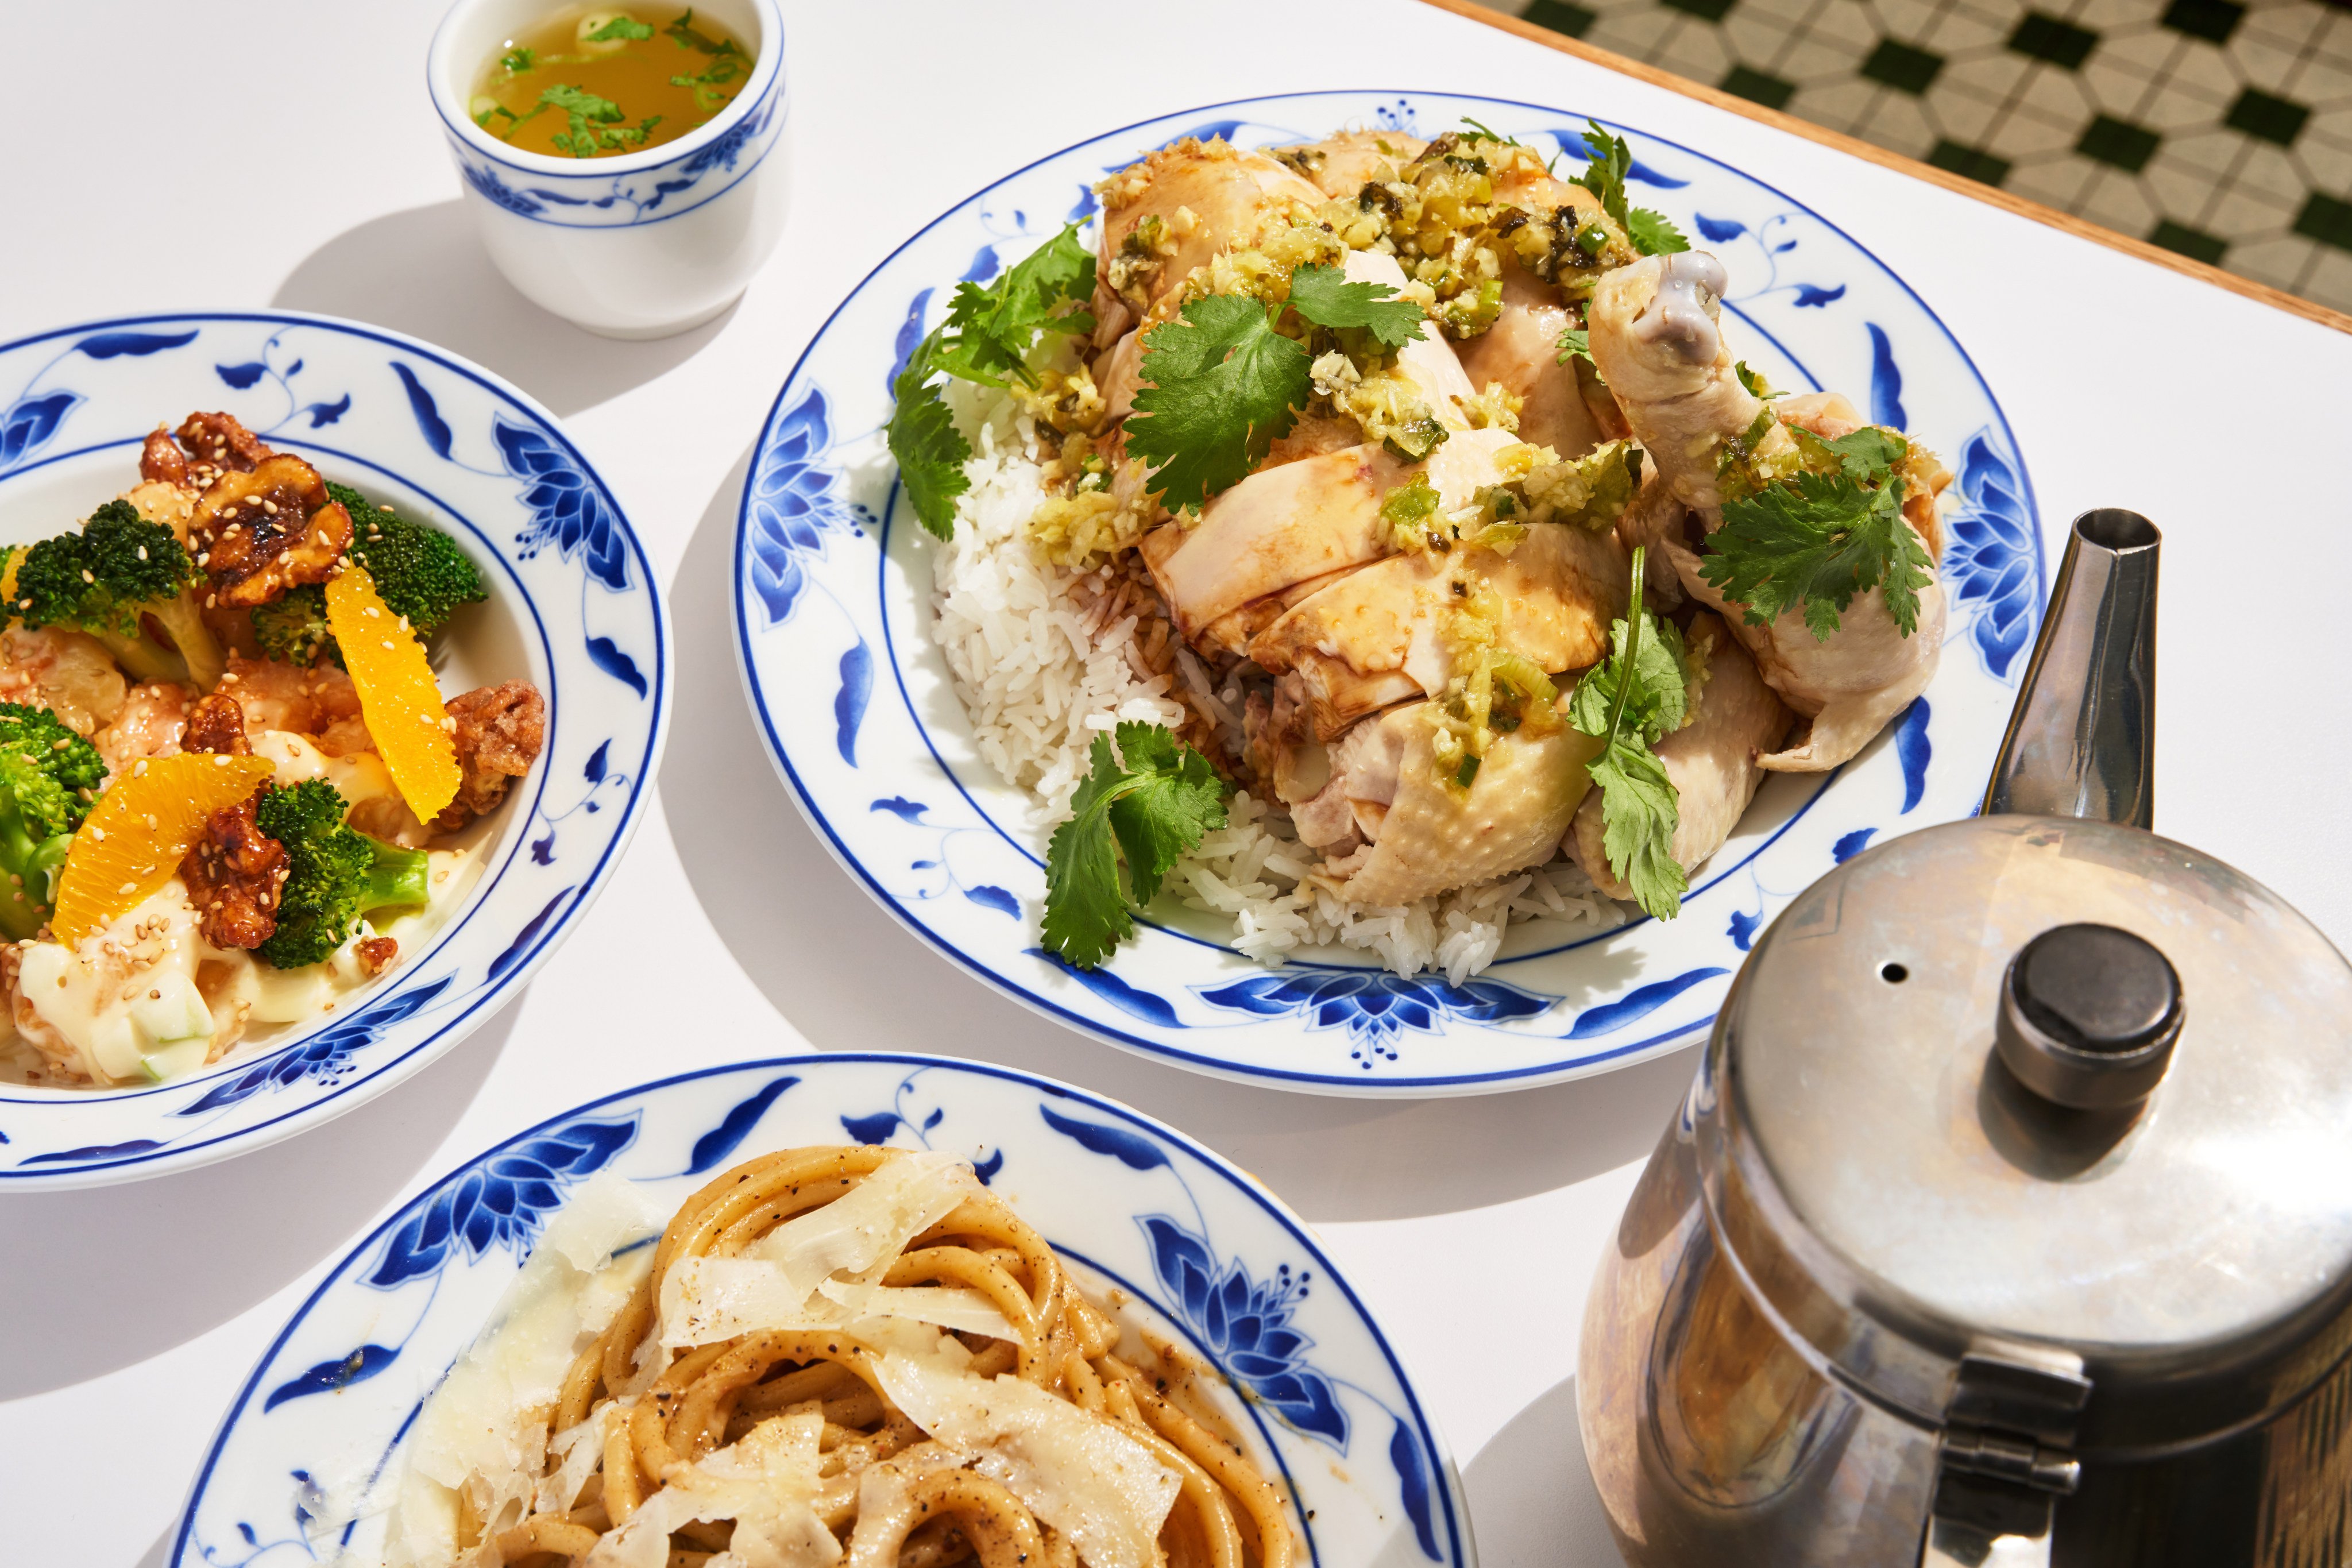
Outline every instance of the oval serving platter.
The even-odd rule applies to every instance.
[[[460,909],[425,944],[341,1011],[240,1045],[218,1064],[153,1088],[101,1091],[0,1084],[0,1188],[90,1185],[163,1174],[271,1142],[357,1106],[452,1047],[530,978],[602,887],[636,826],[667,724],[671,664],[667,615],[647,559],[609,489],[545,409],[490,373],[409,337],[333,318],[270,311],[184,313],[84,323],[0,346],[0,541],[43,538],[136,482],[139,447],[149,432],[195,409],[227,411],[262,437],[402,511],[452,531],[483,571],[491,597],[463,616],[436,655],[446,691],[519,674],[535,681],[549,701],[542,756],[489,821],[478,882]]]
[[[173,1564],[245,1563],[278,1551],[319,1561],[377,1562],[408,1430],[420,1404],[485,1324],[548,1220],[591,1174],[608,1170],[638,1184],[657,1209],[670,1212],[714,1173],[762,1152],[811,1144],[887,1143],[957,1152],[1076,1268],[1089,1292],[1125,1291],[1141,1321],[1188,1344],[1226,1374],[1225,1406],[1264,1465],[1285,1478],[1312,1563],[1473,1568],[1475,1559],[1456,1468],[1391,1345],[1295,1214],[1234,1166],[1181,1134],[1116,1103],[1054,1081],[998,1068],[919,1056],[853,1054],[759,1060],[665,1079],[586,1104],[505,1142],[428,1188],[346,1255],[281,1331],[230,1409],[200,1471],[173,1546]]]
[[[1133,941],[1091,973],[1066,965],[1038,946],[1045,837],[1024,827],[1023,797],[982,762],[930,628],[930,543],[904,506],[882,436],[893,375],[962,279],[983,279],[1096,207],[1093,181],[1185,134],[1255,148],[1308,140],[1347,124],[1433,135],[1471,117],[1580,169],[1583,114],[1517,101],[1439,93],[1329,91],[1239,100],[1151,120],[1084,142],[1010,174],[937,219],[890,256],[838,307],[789,375],[757,446],[739,514],[733,586],[739,655],[765,742],[790,790],[835,855],[887,909],[944,953],[1005,994],[1104,1041],[1217,1076],[1323,1093],[1417,1095],[1493,1091],[1601,1072],[1673,1049],[1703,1036],[1753,938],[1794,893],[1875,839],[1969,814],[1998,745],[2045,595],[2041,526],[2013,434],[1973,363],[1927,304],[1849,236],[1792,197],[1704,153],[1627,126],[1633,195],[1723,260],[1732,282],[1723,307],[1735,350],[1780,388],[1843,390],[1876,421],[1912,431],[1956,471],[1942,569],[1953,612],[1940,669],[1927,695],[1837,773],[1769,777],[1730,841],[1697,873],[1678,921],[1639,920],[1601,934],[1538,921],[1515,927],[1493,966],[1457,986],[1437,973],[1401,979],[1353,952],[1323,952],[1271,971],[1232,951],[1211,921],[1162,896]]]

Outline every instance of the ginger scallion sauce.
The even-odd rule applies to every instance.
[[[625,154],[678,139],[723,111],[748,81],[754,57],[726,27],[689,8],[667,6],[587,7],[572,5],[501,44],[499,53],[484,65],[468,109],[482,129],[522,151],[582,159]]]

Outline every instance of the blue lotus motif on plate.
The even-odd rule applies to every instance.
[[[455,1247],[476,1258],[502,1244],[522,1258],[547,1215],[562,1205],[564,1188],[606,1165],[637,1136],[636,1116],[613,1121],[582,1121],[499,1152],[445,1184],[422,1210],[389,1237],[368,1283],[384,1289],[439,1271]]]
[[[1385,1048],[1406,1030],[1431,1035],[1442,1033],[1450,1019],[1480,1024],[1532,1017],[1550,1008],[1559,999],[1491,978],[1474,978],[1457,985],[1432,973],[1402,978],[1386,971],[1313,969],[1254,975],[1223,985],[1195,990],[1211,1005],[1265,1017],[1300,1016],[1314,1031],[1345,1027],[1352,1042]]]
[[[842,497],[843,480],[837,470],[822,463],[832,445],[827,400],[822,391],[814,387],[785,416],[774,437],[764,447],[748,493],[753,588],[768,626],[789,620],[807,583],[804,563],[824,555],[828,539],[860,535],[853,507]]]
[[[193,1117],[236,1103],[266,1088],[282,1089],[308,1079],[327,1083],[352,1069],[354,1054],[376,1041],[390,1026],[416,1015],[448,989],[451,976],[413,987],[367,1006],[362,1011],[222,1082],[174,1114]]]
[[[1290,1325],[1295,1310],[1307,1293],[1309,1274],[1280,1264],[1270,1279],[1255,1282],[1238,1259],[1221,1267],[1203,1239],[1165,1215],[1152,1215],[1137,1220],[1150,1240],[1155,1273],[1178,1315],[1198,1333],[1218,1364],[1295,1427],[1321,1436],[1345,1451],[1349,1424],[1328,1380],[1305,1362],[1304,1353],[1314,1342]]]
[[[630,584],[627,545],[616,513],[600,487],[542,430],[499,417],[493,426],[493,437],[509,474],[529,483],[521,500],[535,517],[532,526],[517,536],[525,560],[551,545],[566,561],[583,550],[590,574],[613,592],[625,592]]]
[[[1957,485],[1963,505],[1951,518],[1942,566],[1950,580],[1955,601],[1979,608],[1968,634],[1990,674],[2013,684],[2022,672],[2012,670],[2018,655],[2031,644],[2043,602],[2038,531],[2017,472],[1988,430],[1981,430],[1969,439],[1960,455]]]

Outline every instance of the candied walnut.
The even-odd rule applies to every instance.
[[[181,747],[184,752],[237,755],[251,755],[242,710],[233,698],[216,693],[201,699],[188,713],[181,739]]]
[[[218,412],[190,414],[173,435],[196,468],[210,468],[215,475],[233,471],[251,471],[274,454],[270,448],[232,416]]]
[[[189,521],[189,533],[211,583],[207,604],[250,607],[269,602],[294,585],[322,583],[333,574],[353,531],[346,509],[331,499],[317,470],[299,458],[279,454],[268,457],[249,471],[225,473],[205,490]]]
[[[206,940],[220,948],[254,949],[273,933],[278,893],[290,868],[283,846],[258,831],[256,813],[265,784],[243,802],[213,814],[197,843],[184,860],[181,870]],[[181,739],[185,752],[250,755],[241,709],[232,698],[217,694],[202,699],[190,712]]]
[[[165,482],[175,486],[188,483],[188,465],[185,454],[164,429],[160,426],[147,437],[142,450],[140,471],[142,480]]]
[[[275,910],[289,870],[289,858],[281,844],[257,830],[258,789],[251,798],[212,814],[197,843],[182,863],[181,873],[206,940],[220,948],[251,949],[267,941],[275,930]]]
[[[363,939],[356,944],[356,952],[363,971],[371,976],[379,974],[391,966],[397,957],[398,944],[394,938],[378,936]]]
[[[545,699],[530,682],[518,679],[462,694],[444,705],[454,722],[457,754],[464,776],[456,797],[434,822],[436,826],[446,832],[498,807],[510,781],[526,774],[545,742]]]

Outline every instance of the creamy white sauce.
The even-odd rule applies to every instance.
[[[1688,251],[1666,255],[1662,259],[1656,293],[1652,302],[1632,324],[1635,339],[1664,348],[1684,362],[1694,364],[1710,364],[1720,356],[1722,346],[1713,307],[1727,288],[1727,277],[1720,261],[1706,252]]]
[[[380,977],[367,973],[358,956],[357,943],[371,936],[390,936],[400,943],[395,963],[406,963],[461,905],[480,873],[479,858],[471,848],[427,850],[428,902],[419,907],[379,910],[362,920],[352,939],[321,963],[279,971],[242,951],[216,948],[205,940],[184,883],[174,877],[157,893],[70,950],[52,940],[23,943],[17,992],[37,1022],[71,1047],[76,1066],[101,1088],[165,1080],[195,1070],[241,1039],[247,1026],[296,1025],[316,1018]],[[303,752],[327,764],[362,761],[383,772],[377,759],[327,759],[296,737],[268,731],[263,736],[296,742],[284,750],[301,766]],[[287,776],[288,763],[276,756],[281,783],[325,773]]]

